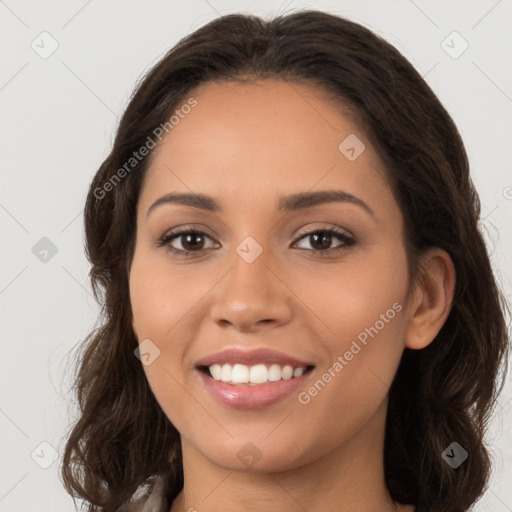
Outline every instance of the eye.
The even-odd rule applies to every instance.
[[[199,254],[204,249],[205,241],[212,240],[206,233],[195,229],[184,229],[166,233],[156,244],[159,248],[165,246],[167,250],[174,254],[187,257]],[[312,249],[306,249],[322,256],[327,253],[333,253],[344,250],[356,243],[354,239],[346,233],[332,228],[327,229],[320,229],[303,234],[298,241],[310,239],[311,243]],[[332,249],[330,247],[334,239],[338,239],[342,243]],[[173,246],[174,241],[179,241],[180,248]],[[213,248],[211,244],[209,248]]]
[[[355,241],[352,237],[345,233],[336,229],[331,228],[329,229],[320,229],[306,233],[299,238],[299,241],[304,240],[309,240],[314,252],[320,255],[324,255],[326,253],[335,253],[339,251],[345,250],[349,247],[354,245]],[[330,248],[333,239],[337,239],[343,242],[334,248]]]
[[[169,251],[175,254],[186,256],[192,256],[203,248],[205,238],[206,239],[212,240],[206,233],[193,229],[187,229],[179,231],[166,233],[157,243],[158,247],[166,246]],[[176,248],[171,245],[175,240],[179,240],[182,239],[179,243],[182,248]]]

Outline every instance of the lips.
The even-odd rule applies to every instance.
[[[238,348],[229,348],[202,358],[195,365],[199,373],[200,380],[216,401],[225,406],[238,409],[261,409],[284,399],[300,387],[310,375],[311,371],[314,367],[309,361],[300,359],[274,350],[261,348],[252,350],[246,350]],[[230,377],[226,378],[225,372],[218,373],[220,369],[226,370],[230,366],[228,374],[231,374],[231,369],[243,370],[247,371],[247,367],[262,370],[268,369],[268,381],[259,378],[257,385],[251,380],[234,378],[234,371],[232,383]],[[277,371],[279,367],[283,369],[282,373]],[[271,374],[277,376],[271,378]]]
[[[262,409],[270,406],[291,396],[295,392],[296,395],[298,391],[305,384],[305,380],[310,377],[311,373],[305,373],[300,377],[287,380],[283,380],[257,385],[244,384],[236,385],[230,384],[215,380],[204,373],[200,372],[199,377],[205,387],[213,398],[220,404],[229,408],[242,410],[253,409]]]

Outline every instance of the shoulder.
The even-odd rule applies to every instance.
[[[167,512],[167,509],[164,490],[165,488],[165,481],[163,476],[158,476],[155,480],[155,482],[150,492],[144,491],[141,493],[136,493],[132,499],[118,510],[118,512]]]

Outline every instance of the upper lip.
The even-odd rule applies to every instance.
[[[290,365],[295,368],[313,366],[308,362],[300,360],[294,357],[272,349],[262,348],[248,350],[242,348],[234,347],[224,349],[220,351],[209,355],[197,361],[196,366],[210,366],[214,364],[227,364],[236,363],[248,365],[255,364],[278,364],[282,366]]]

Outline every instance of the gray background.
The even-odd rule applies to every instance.
[[[419,69],[455,120],[466,143],[472,167],[472,175],[482,200],[482,222],[496,274],[507,296],[511,297],[512,225],[512,176],[511,172],[512,108],[512,1],[457,1],[398,0],[394,1],[261,1],[195,0],[187,2],[155,1],[71,1],[65,2],[0,0],[1,60],[0,89],[1,121],[1,167],[0,211],[2,254],[0,270],[1,332],[1,374],[0,417],[1,438],[0,511],[73,511],[73,501],[63,490],[58,475],[59,457],[76,408],[68,389],[72,367],[67,353],[94,327],[99,309],[93,299],[87,278],[88,266],[83,251],[82,210],[89,182],[111,147],[114,130],[137,79],[183,36],[224,13],[245,12],[268,16],[305,6],[340,14],[369,27],[393,44]],[[512,394],[509,383],[501,398],[488,440],[497,466],[489,489],[475,510],[499,512],[512,511],[512,467]],[[59,45],[51,56],[52,45]]]

